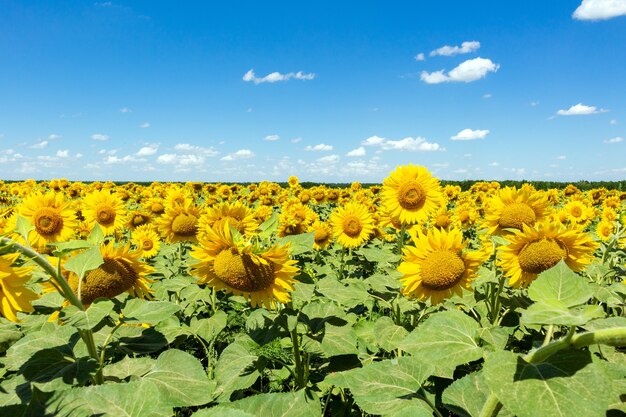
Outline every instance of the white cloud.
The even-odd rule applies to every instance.
[[[569,109],[565,110],[562,109],[557,111],[557,115],[569,116],[574,115],[587,115],[605,112],[609,110],[601,109],[597,109],[596,106],[591,106],[583,105],[582,103],[578,103],[578,104],[571,106]]]
[[[500,166],[500,163],[496,162],[493,162],[488,165],[494,167]]]
[[[280,136],[276,134],[272,134],[264,137],[264,140],[269,141],[276,141],[280,139]]]
[[[530,106],[533,107],[535,107],[539,105],[539,102],[537,101],[532,101],[531,103],[530,101]]]
[[[624,141],[624,138],[620,137],[615,137],[604,141],[604,143],[610,144],[619,143]]]
[[[619,16],[626,15],[626,0],[583,0],[580,6],[574,11],[573,16],[574,19],[583,20],[605,20]]]
[[[435,56],[439,55],[444,56],[453,56],[459,54],[464,54],[474,52],[480,48],[480,42],[476,41],[466,41],[461,44],[461,47],[457,46],[450,46],[446,45],[430,52],[430,56]]]
[[[361,146],[361,147],[355,149],[347,153],[346,156],[351,157],[361,157],[366,155],[366,151],[364,147]]]
[[[251,150],[247,149],[241,149],[237,151],[221,158],[222,161],[232,161],[238,159],[244,159],[253,158],[255,155]]]
[[[419,54],[415,55],[414,59],[417,61],[425,61],[425,57],[424,53],[417,53]]]
[[[317,74],[311,73],[304,73],[301,71],[282,74],[278,72],[273,72],[263,77],[257,77],[255,74],[253,69],[246,72],[242,78],[244,82],[254,82],[255,84],[266,83],[272,83],[280,81],[286,81],[290,79],[305,80],[311,80],[315,78]]]
[[[67,150],[59,150],[56,152],[56,156],[60,158],[65,158],[69,157],[69,151]]]
[[[489,130],[474,130],[467,128],[461,131],[457,134],[451,137],[452,140],[471,140],[482,139],[486,137],[490,132]]]
[[[296,143],[298,143],[302,141],[302,138],[301,137],[297,137],[292,139],[291,138],[291,142],[295,144]]]
[[[48,140],[54,140],[61,139],[62,136],[57,134],[51,134],[48,136]]]
[[[430,151],[445,150],[438,145],[440,144],[427,142],[426,139],[420,137],[414,138],[409,137],[399,140],[390,140],[376,136],[373,136],[361,142],[362,145],[369,146],[376,146],[380,147],[380,150],[393,150],[416,151],[422,151],[420,152]]]
[[[142,147],[136,154],[138,156],[149,156],[154,155],[158,151],[159,145],[154,144],[156,145],[150,145]]]
[[[147,160],[143,159],[139,159],[132,155],[127,155],[121,158],[117,156],[113,155],[110,155],[102,161],[106,165],[110,165],[126,163],[133,162],[144,162]]]
[[[175,151],[184,152],[190,153],[199,154],[210,157],[218,155],[220,151],[218,151],[212,147],[206,148],[193,145],[185,143],[181,143],[174,146]]]
[[[478,58],[467,60],[463,62],[446,74],[442,70],[429,73],[426,71],[422,71],[420,75],[421,80],[429,84],[437,84],[445,82],[466,82],[466,83],[478,80],[485,77],[490,72],[495,72],[499,69],[499,65],[494,63],[490,59]]]
[[[205,157],[200,155],[190,154],[181,155],[175,154],[163,154],[158,156],[156,162],[160,164],[170,164],[182,166],[197,165],[201,165],[205,163]]]
[[[105,134],[93,134],[91,137],[91,139],[101,141],[105,141],[109,139],[109,136]]]
[[[316,144],[318,145],[311,146],[309,145],[304,148],[305,151],[331,151],[333,150],[333,146],[332,145],[320,144]]]
[[[611,121],[610,119],[610,123],[611,125],[615,125],[617,124],[617,120],[616,119],[612,119]]]
[[[491,93],[487,93],[482,96],[484,99],[488,99],[492,98],[492,94]]]
[[[151,126],[149,122],[145,122],[140,125],[138,126],[141,128],[149,128]]]
[[[132,110],[128,108],[124,107],[125,108],[121,108],[119,111],[123,113],[128,113],[132,112]]]
[[[319,163],[325,163],[332,164],[337,163],[340,159],[341,158],[337,155],[333,154],[334,155],[329,155],[324,157],[318,158],[317,161]]]
[[[47,146],[49,142],[47,140],[43,140],[36,144],[30,146],[31,149],[43,149]]]
[[[566,158],[566,156],[564,155],[560,155],[558,156],[554,159],[561,160],[565,160]]]

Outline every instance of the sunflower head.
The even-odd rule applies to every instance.
[[[538,222],[548,217],[550,213],[547,197],[544,193],[536,191],[530,187],[523,187],[519,189],[515,187],[507,187],[500,189],[499,193],[490,198],[487,203],[487,207],[483,224],[489,228],[488,233],[497,235],[505,233],[507,229],[514,229],[521,230],[525,224],[531,226]]]
[[[32,267],[26,267],[14,266],[19,255],[16,253],[12,254],[0,255],[0,314],[9,320],[18,323],[17,312],[32,312],[33,308],[31,302],[39,298],[37,294],[25,286],[31,276]]]
[[[329,220],[333,233],[333,237],[343,246],[349,248],[355,248],[362,245],[374,233],[374,221],[372,216],[367,207],[358,203],[347,203],[345,206],[339,207],[332,213]]]

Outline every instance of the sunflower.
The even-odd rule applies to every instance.
[[[164,204],[165,209],[172,209],[182,207],[184,207],[193,202],[193,199],[189,190],[178,186],[171,186],[168,190],[166,196],[164,200]]]
[[[157,255],[160,249],[161,244],[159,235],[152,225],[143,225],[136,228],[132,233],[132,243],[136,245],[137,249],[141,252],[141,257],[145,259],[151,258]]]
[[[332,213],[329,220],[333,233],[333,237],[343,246],[349,248],[356,248],[363,244],[374,233],[374,221],[371,214],[366,206],[358,203],[347,203],[345,206],[339,207]]]
[[[383,181],[383,187],[382,196],[384,205],[391,216],[399,219],[402,224],[414,224],[427,219],[430,214],[437,210],[444,200],[439,182],[425,167],[411,165],[400,166]]]
[[[584,227],[590,223],[594,219],[595,215],[595,210],[590,204],[583,200],[571,200],[563,207],[563,211],[567,214],[567,217],[570,222]]]
[[[506,238],[510,243],[499,248],[498,264],[504,271],[505,276],[509,277],[509,284],[513,287],[527,286],[541,273],[551,268],[563,260],[574,271],[579,271],[585,268],[593,259],[593,253],[598,246],[587,233],[578,228],[566,228],[558,222],[541,222],[532,227],[524,225],[522,231],[517,230]]]
[[[125,205],[121,198],[116,194],[106,189],[101,190],[97,190],[84,197],[82,201],[82,213],[91,230],[96,223],[100,226],[105,236],[113,234],[124,226],[126,213]]]
[[[294,188],[298,186],[299,184],[299,180],[297,176],[290,176],[288,179],[288,184],[290,188]]]
[[[198,225],[199,232],[202,233],[207,229],[216,227],[221,229],[225,223],[235,229],[240,233],[247,236],[254,234],[257,230],[258,224],[254,216],[254,212],[245,205],[239,202],[232,203],[223,203],[207,208],[205,213],[199,218]]]
[[[273,308],[276,302],[285,303],[289,302],[291,298],[290,294],[293,290],[294,277],[298,271],[295,261],[289,259],[289,245],[281,246],[275,245],[263,251],[255,248],[248,242],[235,242],[226,223],[222,229],[208,229],[206,234],[198,238],[199,244],[191,253],[191,257],[199,261],[191,266],[193,275],[199,278],[199,283],[208,285],[217,290],[221,290],[243,296],[250,300],[253,306],[264,306],[268,308]]]
[[[183,206],[176,205],[168,208],[162,216],[156,220],[156,224],[162,236],[164,236],[168,243],[186,241],[197,242],[196,236],[198,228],[198,221],[201,214],[199,208],[192,203],[188,202]]]
[[[18,213],[30,221],[35,228],[28,233],[29,244],[41,251],[45,248],[46,244],[52,242],[59,242],[69,240],[73,235],[77,222],[74,211],[71,208],[71,203],[66,201],[62,193],[50,192],[44,195],[40,193],[36,193],[24,199],[18,209]],[[13,221],[18,221],[15,216],[10,222],[10,226],[14,226]]]
[[[143,226],[149,224],[152,220],[152,216],[148,213],[141,210],[133,210],[128,213],[126,222],[125,227],[128,229],[133,230],[138,227]]]
[[[616,230],[615,223],[604,219],[599,221],[597,225],[595,230],[596,234],[600,240],[607,242]]]
[[[332,239],[332,230],[329,224],[318,220],[312,226],[314,233],[314,241],[313,248],[316,250],[321,250],[327,247],[331,243]]]
[[[101,245],[100,250],[104,263],[97,268],[87,272],[81,285],[81,300],[83,304],[88,305],[98,298],[113,298],[125,291],[136,297],[151,298],[151,290],[147,284],[154,282],[146,276],[154,271],[154,268],[140,261],[141,252],[137,251],[130,251],[129,245],[116,247],[110,242],[105,245]],[[77,294],[78,282],[78,276],[70,272],[68,281],[73,291]]]
[[[465,250],[467,243],[463,241],[462,231],[458,229],[447,230],[428,229],[427,235],[418,230],[412,237],[415,246],[404,246],[403,251],[403,259],[397,270],[404,275],[400,278],[403,294],[422,300],[430,299],[431,304],[436,304],[455,294],[462,296],[462,288],[469,289],[477,270],[484,261],[489,256],[488,252],[482,250],[469,252]]]
[[[549,210],[547,198],[544,193],[538,192],[528,188],[505,187],[489,200],[487,210],[485,214],[483,225],[489,228],[488,233],[494,235],[500,235],[507,229],[516,229],[521,230],[524,224],[531,226],[549,216]]]
[[[38,295],[23,285],[30,279],[30,273],[34,267],[22,267],[12,266],[20,255],[15,253],[13,254],[0,255],[0,314],[12,322],[18,322],[17,312],[33,312],[33,308],[31,302],[38,299]]]
[[[281,208],[281,212],[279,216],[279,225],[277,233],[280,238],[288,235],[295,235],[305,233],[311,231],[312,224],[320,217],[308,206],[303,204],[297,199],[291,199],[284,204]]]

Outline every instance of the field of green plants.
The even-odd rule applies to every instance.
[[[475,182],[466,191],[455,185],[442,186],[424,167],[400,166],[378,186],[302,187],[294,176],[285,187],[272,183],[241,185],[199,183],[150,185],[51,181],[0,184],[0,416],[135,416],[252,417],[387,416],[392,417],[493,416],[618,416],[626,414],[626,192],[606,188],[580,189],[574,186],[538,190],[528,184],[507,187],[496,182]]]

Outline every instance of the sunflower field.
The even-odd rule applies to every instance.
[[[70,182],[66,180],[0,182],[0,416],[120,416],[267,417],[366,416],[415,417],[472,416],[625,416],[626,410],[626,192],[604,188],[582,190],[574,186],[538,190],[528,183],[506,186],[496,182],[476,182],[464,191],[457,185],[442,185],[424,166],[398,166],[380,185],[304,186],[293,176],[285,186],[268,182],[248,184],[182,183],[123,184]]]

